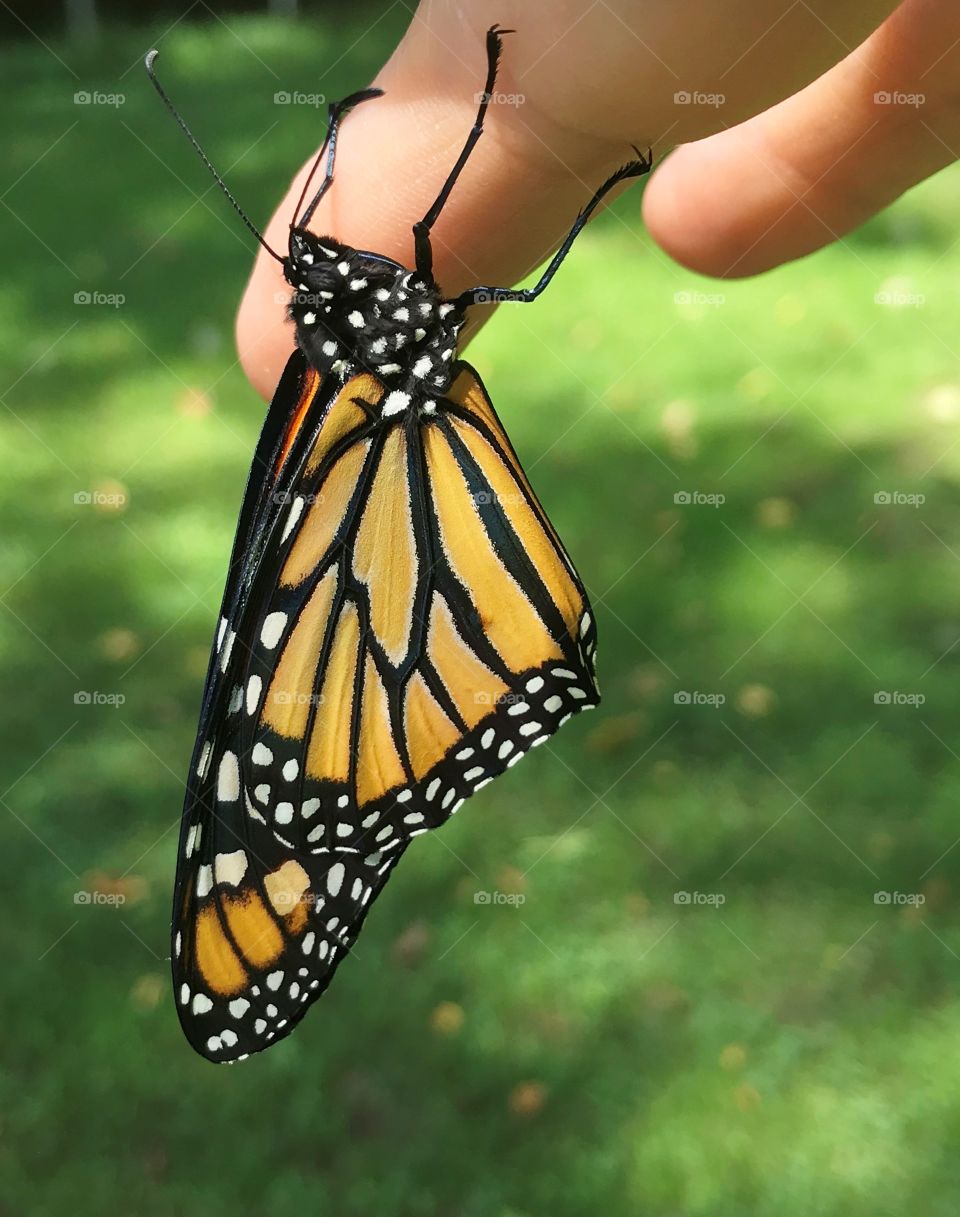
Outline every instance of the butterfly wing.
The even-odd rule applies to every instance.
[[[380,418],[384,387],[372,376],[356,376],[327,402],[317,389],[275,479],[284,512],[262,511],[254,527],[256,568],[242,577],[237,609],[225,636],[236,634],[184,814],[196,830],[185,830],[176,896],[174,970],[184,1028],[197,1050],[214,1060],[232,1060],[287,1033],[328,983],[394,865],[413,837],[446,821],[469,796],[550,736],[572,714],[599,701],[593,673],[595,631],[581,582],[532,491],[475,371],[461,363],[453,387],[436,409]]]

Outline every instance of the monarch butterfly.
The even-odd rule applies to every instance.
[[[433,206],[414,228],[415,269],[308,231],[307,225],[332,181],[339,124],[352,107],[382,94],[366,89],[330,106],[327,136],[293,213],[287,257],[276,255],[237,203],[159,83],[151,50],[145,64],[153,84],[245,224],[281,266],[292,289],[289,311],[298,339],[269,408],[244,495],[187,785],[173,904],[172,967],[178,1016],[190,1044],[210,1061],[235,1062],[289,1034],[347,956],[374,899],[413,838],[442,824],[474,793],[552,735],[571,715],[597,704],[594,621],[579,577],[532,489],[477,373],[456,354],[467,307],[484,301],[533,300],[545,288],[593,211],[616,183],[648,173],[653,159],[639,153],[596,191],[534,288],[521,291],[479,286],[447,299],[433,277],[430,232],[483,129],[506,31],[493,26],[486,35],[487,77],[475,124]],[[308,206],[300,211],[325,156],[324,178]]]

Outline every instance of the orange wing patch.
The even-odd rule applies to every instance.
[[[483,471],[499,506],[509,520],[526,551],[536,566],[571,635],[575,638],[583,608],[583,600],[556,548],[512,476],[490,444],[480,433],[457,419],[451,419],[451,425]]]
[[[433,697],[421,675],[417,672],[409,682],[406,693],[404,711],[404,724],[406,739],[411,765],[418,781],[460,740],[460,733]]]
[[[352,718],[360,633],[359,618],[354,602],[346,602],[338,621],[322,686],[320,708],[315,721],[307,753],[307,772],[314,778],[346,782],[349,775]]]
[[[536,498],[525,472],[515,454],[510,441],[484,389],[472,369],[465,369],[454,383],[447,395],[448,399],[459,405],[485,424],[497,439],[516,479],[535,500]],[[548,518],[544,515],[544,523],[557,548],[564,556],[565,564],[571,566],[559,537]]]
[[[480,615],[485,632],[509,668],[520,671],[552,658],[562,658],[562,653],[529,600],[493,550],[463,473],[448,442],[437,426],[426,428],[424,442],[444,552],[453,572],[469,593]]]
[[[508,691],[508,686],[479,660],[457,631],[450,609],[445,599],[437,592],[431,606],[427,646],[427,653],[464,721],[471,728],[486,715]]]
[[[407,461],[407,442],[402,428],[396,427],[386,438],[356,536],[353,558],[354,574],[369,588],[371,627],[389,659],[396,667],[402,662],[409,649],[417,582],[418,564],[413,529]]]
[[[206,985],[214,992],[220,995],[232,995],[241,991],[248,984],[248,974],[223,930],[215,904],[211,901],[197,915],[195,930],[195,950],[197,967]]]
[[[273,963],[283,951],[283,938],[275,920],[257,892],[249,888],[237,894],[222,896],[222,911],[228,928],[234,940],[240,947],[246,960],[256,969],[261,969]]]
[[[286,560],[280,579],[281,587],[296,587],[315,570],[325,555],[343,521],[353,496],[369,447],[368,441],[350,447],[334,465],[322,483],[301,525]]]
[[[321,383],[320,372],[308,365],[303,377],[299,399],[293,410],[291,419],[286,431],[282,447],[274,473],[277,474],[285,461],[294,442],[304,422]]]
[[[347,381],[328,409],[326,417],[311,451],[304,472],[305,477],[312,476],[335,445],[367,420],[367,416],[362,407],[356,404],[358,398],[375,407],[383,393],[383,386],[372,376],[364,374]]]
[[[306,732],[321,649],[337,583],[337,569],[331,568],[314,589],[285,645],[268,690],[260,721],[286,738],[302,738]]]
[[[357,804],[361,807],[406,782],[406,777],[392,733],[386,691],[372,658],[368,652],[365,667],[358,744],[357,787]]]

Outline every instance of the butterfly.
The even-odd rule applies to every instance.
[[[653,160],[638,153],[591,198],[534,288],[518,291],[482,285],[447,299],[433,277],[430,231],[480,135],[496,79],[504,31],[493,26],[486,35],[487,76],[475,124],[434,205],[414,228],[414,268],[309,231],[307,225],[333,179],[338,127],[351,108],[382,94],[369,88],[331,106],[327,136],[296,207],[285,258],[271,250],[216,172],[155,76],[156,50],[145,61],[152,82],[241,218],[284,270],[297,342],[268,411],[244,495],[187,784],[173,903],[172,966],[177,1010],[188,1041],[203,1057],[220,1063],[242,1059],[288,1035],[327,986],[356,939],[368,911],[413,838],[446,822],[468,798],[553,735],[571,716],[597,704],[596,629],[583,584],[533,490],[476,371],[457,355],[467,308],[485,302],[533,300],[545,288],[593,211],[616,184],[648,172]],[[306,195],[325,157],[324,179],[304,210]]]

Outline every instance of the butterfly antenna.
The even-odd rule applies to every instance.
[[[207,156],[196,138],[160,83],[156,74],[154,64],[160,52],[156,49],[151,49],[145,57],[145,67],[148,75],[158,94],[181,128],[220,189],[236,211],[245,225],[264,249],[276,260],[281,263],[285,260],[266,242],[262,234],[248,217],[228,187]]]

